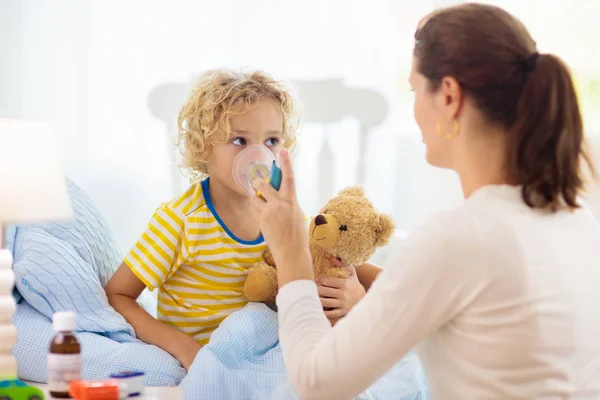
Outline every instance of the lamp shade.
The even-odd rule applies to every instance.
[[[60,162],[57,137],[53,129],[45,123],[27,121],[15,119],[0,119],[0,225],[51,221],[67,221],[72,219],[72,211]]]

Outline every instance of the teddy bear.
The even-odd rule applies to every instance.
[[[309,228],[310,242],[309,246],[316,278],[324,276],[340,278],[347,278],[350,274],[349,266],[357,266],[369,260],[378,248],[388,243],[395,229],[392,218],[385,214],[380,214],[366,196],[362,186],[353,186],[343,190],[335,197],[329,200],[316,217],[311,220]],[[264,261],[258,262],[249,268],[247,278],[244,285],[244,294],[249,301],[256,302],[262,302],[270,305],[274,304],[278,289],[276,267],[271,253],[268,249],[264,254]],[[336,320],[330,319],[331,324],[335,324]],[[336,257],[339,263],[333,263]]]

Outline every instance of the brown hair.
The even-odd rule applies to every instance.
[[[496,123],[508,130],[508,172],[511,179],[522,187],[522,198],[529,207],[555,210],[566,205],[569,209],[578,207],[577,197],[584,186],[584,175],[582,171],[582,160],[586,163],[592,175],[596,176],[591,160],[584,150],[583,124],[577,97],[570,73],[564,62],[554,55],[537,53],[536,44],[522,23],[501,8],[489,5],[469,3],[436,11],[422,21],[415,34],[414,54],[418,71],[428,79],[431,91],[437,91],[444,77],[454,77],[467,96],[471,98],[492,124]]]

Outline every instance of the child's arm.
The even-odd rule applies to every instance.
[[[110,305],[126,319],[134,328],[138,338],[144,342],[158,346],[173,356],[188,370],[201,346],[193,338],[173,327],[167,325],[156,319],[148,313],[135,301],[146,286],[130,269],[124,262],[108,282],[105,289]]]
[[[359,281],[367,292],[369,290],[372,284],[376,278],[382,270],[381,268],[373,264],[369,263],[365,263],[356,267],[356,273]]]

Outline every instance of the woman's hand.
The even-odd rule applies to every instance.
[[[280,280],[280,284],[284,284],[291,280],[300,279],[313,279],[312,265],[310,260],[308,227],[303,213],[297,201],[296,195],[294,174],[290,154],[283,148],[279,154],[282,173],[282,184],[278,192],[268,183],[261,180],[253,181],[253,186],[262,195],[253,197],[252,202],[260,214],[260,229],[267,243],[273,254]]]
[[[351,275],[347,278],[322,277],[317,280],[318,290],[325,313],[328,318],[340,318],[346,315],[354,305],[360,301],[364,296],[366,292],[364,288],[359,281],[354,267],[350,267]]]

